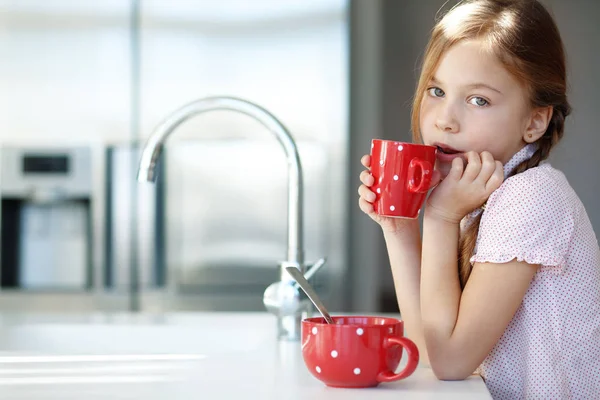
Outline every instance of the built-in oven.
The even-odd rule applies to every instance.
[[[93,279],[92,260],[92,209],[93,205],[91,170],[91,150],[87,147],[38,148],[34,147],[2,147],[0,151],[1,173],[0,185],[1,253],[0,284],[2,289],[31,290],[83,290],[91,288]]]

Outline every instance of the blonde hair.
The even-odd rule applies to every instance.
[[[516,167],[509,176],[517,174],[534,167],[547,158],[551,150],[563,136],[565,118],[569,115],[571,108],[566,97],[566,70],[564,48],[558,29],[551,15],[537,0],[466,0],[457,4],[438,21],[433,30],[425,52],[421,73],[414,99],[412,111],[412,125],[413,139],[416,143],[421,141],[419,118],[423,97],[443,54],[453,45],[463,40],[477,40],[481,42],[483,51],[488,51],[495,55],[503,65],[527,89],[531,107],[552,107],[553,111],[547,130],[538,141],[538,146],[533,156]],[[464,287],[470,275],[472,267],[470,259],[475,249],[482,212],[477,217],[461,235],[458,252],[459,257],[458,264],[461,287]]]

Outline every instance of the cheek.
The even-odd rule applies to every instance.
[[[421,132],[423,139],[426,139],[428,133],[434,125],[433,112],[433,107],[429,106],[425,100],[421,106],[420,112],[419,121]]]
[[[518,131],[518,124],[515,118],[508,118],[501,114],[493,113],[480,113],[469,120],[468,125],[463,123],[463,128],[470,133],[469,136],[473,150],[502,147],[504,142],[514,136],[515,132]]]
[[[493,112],[482,114],[477,123],[481,130],[489,131],[490,136],[495,135],[495,137],[502,137],[499,135],[519,135],[522,131],[524,123],[521,115],[522,111],[513,107],[498,107],[493,110]]]

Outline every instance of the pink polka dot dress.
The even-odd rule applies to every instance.
[[[507,179],[489,198],[482,218],[475,252],[470,262],[505,263],[515,259],[541,265],[534,277],[519,308],[498,342],[478,369],[494,399],[600,399],[600,254],[597,239],[583,205],[563,174],[547,162]],[[505,166],[505,174],[534,153],[535,147],[530,144],[517,153]],[[462,221],[463,229],[481,209],[477,209]]]

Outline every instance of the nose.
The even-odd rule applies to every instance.
[[[459,123],[457,117],[450,104],[441,104],[436,117],[436,127],[441,131],[449,133],[457,133],[459,130]]]

